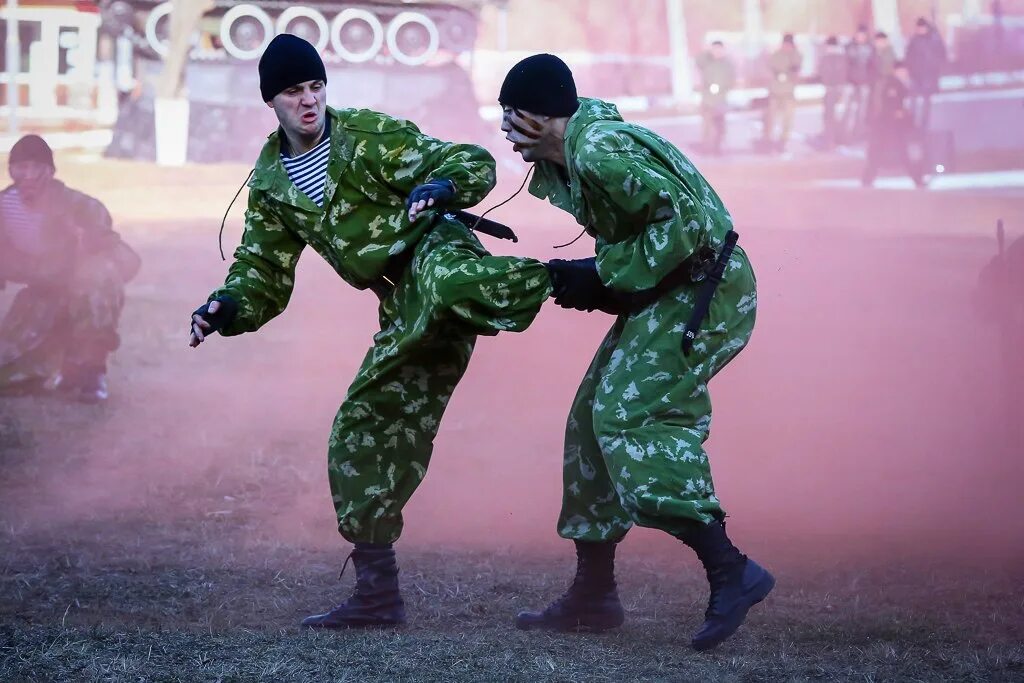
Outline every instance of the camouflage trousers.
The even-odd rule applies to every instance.
[[[756,312],[756,280],[745,253],[737,246],[689,356],[682,355],[681,344],[684,327],[696,300],[697,287],[688,285],[631,316],[620,316],[601,344],[573,402],[566,428],[563,473],[563,500],[557,532],[566,539],[590,541],[619,540],[635,524],[679,534],[696,521],[706,523],[722,512],[712,481],[708,457],[702,445],[709,436],[712,409],[707,382],[744,348],[752,333]]]
[[[124,284],[114,278],[90,282],[79,282],[74,286],[28,285],[18,292],[0,326],[0,391],[15,391],[49,385],[61,374],[67,375],[84,370],[104,371],[108,355],[118,348],[120,341],[116,330],[124,302]]]
[[[459,223],[441,222],[416,248],[415,256],[392,292],[382,298],[379,310],[380,328],[336,417],[329,442],[328,474],[340,532],[349,542],[393,543],[403,529],[402,509],[425,476],[442,414],[455,388],[466,369],[478,335],[493,335],[501,331],[521,331],[527,328],[552,290],[544,264],[532,259],[490,256],[474,235]]]

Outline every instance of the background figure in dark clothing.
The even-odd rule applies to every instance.
[[[0,323],[0,393],[57,389],[83,401],[98,402],[107,398],[106,372],[108,356],[120,346],[117,328],[124,299],[124,286],[139,271],[139,257],[114,232],[110,214],[99,200],[69,188],[54,178],[55,170],[52,151],[41,137],[29,134],[15,144],[9,156],[9,171],[14,184],[0,192],[0,286],[7,282],[23,285]]]
[[[768,57],[768,67],[772,75],[772,79],[768,89],[769,94],[768,103],[763,116],[763,138],[760,145],[766,150],[781,152],[785,150],[792,128],[796,102],[795,91],[803,61],[802,55],[796,47],[794,36],[786,33],[779,48]],[[778,124],[782,124],[777,137],[775,131]]]
[[[843,141],[837,114],[837,109],[848,87],[847,62],[846,53],[836,36],[829,36],[825,42],[824,50],[819,60],[819,79],[824,88],[823,111],[823,128],[822,141],[825,149],[831,149],[837,144]]]
[[[701,109],[703,125],[703,143],[705,151],[715,154],[720,154],[726,131],[726,115],[728,108],[728,95],[734,86],[736,79],[735,67],[726,53],[724,44],[720,41],[714,41],[708,50],[698,57],[697,66],[702,80]]]
[[[896,62],[893,74],[880,83],[879,107],[869,124],[869,133],[866,164],[862,180],[865,187],[872,186],[882,165],[892,162],[903,166],[918,188],[925,187],[921,155],[912,151],[918,149],[917,132],[907,103],[909,92],[908,84],[909,76],[904,62]]]
[[[848,140],[858,139],[863,135],[869,115],[872,88],[874,80],[874,48],[866,26],[861,25],[846,48],[847,64],[847,75],[850,86],[843,119],[843,131]]]
[[[942,38],[931,24],[925,18],[919,18],[916,23],[916,30],[908,45],[905,60],[909,74],[912,99],[911,105],[915,123],[921,131],[929,130],[932,97],[939,89],[939,80],[947,59],[946,48]]]
[[[893,74],[895,65],[898,60],[895,49],[886,33],[880,31],[875,34],[873,39],[874,53],[871,68],[871,77],[872,83],[870,108],[868,112],[868,120],[872,119],[880,108],[883,88],[882,84]]]

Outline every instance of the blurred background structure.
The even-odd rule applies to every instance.
[[[973,99],[1003,100],[987,109],[1020,115],[1020,105],[1006,91],[1024,87],[1024,0],[637,0],[627,3],[604,0],[366,0],[362,2],[254,0],[246,3],[221,0],[9,0],[0,12],[4,143],[9,147],[16,129],[70,133],[68,144],[106,147],[110,156],[155,160],[159,150],[162,163],[250,160],[274,121],[258,98],[256,59],[274,34],[290,31],[315,43],[328,62],[331,104],[374,108],[410,118],[439,136],[487,140],[485,121],[497,116],[494,99],[506,68],[529,53],[546,50],[561,55],[574,68],[582,93],[614,100],[624,112],[657,115],[696,114],[703,84],[696,60],[712,41],[721,41],[737,76],[725,100],[731,117],[767,105],[766,91],[772,79],[769,58],[786,34],[792,34],[801,59],[793,98],[798,107],[793,137],[813,138],[798,113],[825,100],[822,68],[826,39],[835,35],[844,46],[860,25],[886,34],[895,55],[904,56],[919,18],[928,19],[947,51],[940,74],[940,91],[972,99],[971,93],[1000,91],[1000,97],[974,95]],[[984,146],[976,130],[957,142],[968,147]],[[969,119],[977,120],[974,105],[954,107]],[[950,128],[949,116],[939,115],[938,126]],[[725,146],[748,146],[743,136]]]

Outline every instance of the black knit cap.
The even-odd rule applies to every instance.
[[[30,134],[24,136],[15,143],[11,149],[8,160],[9,165],[21,162],[32,161],[46,164],[55,169],[53,151],[41,136]]]
[[[544,53],[527,57],[511,68],[502,85],[499,96],[499,104],[536,114],[557,117],[568,117],[575,113],[579,106],[576,88],[572,73],[568,66],[555,55]]]
[[[326,83],[326,73],[324,64],[316,48],[306,40],[291,34],[281,34],[272,39],[260,59],[258,66],[261,94],[265,103],[284,90],[297,84],[313,80],[320,80]]]

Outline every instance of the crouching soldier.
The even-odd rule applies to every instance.
[[[101,202],[56,180],[53,152],[41,136],[27,135],[13,146],[7,163],[13,184],[0,193],[0,286],[7,282],[23,285],[0,325],[0,391],[29,392],[54,388],[85,402],[103,401],[109,396],[106,378],[108,357],[119,347],[118,324],[124,301],[124,286],[139,271],[139,259],[112,228],[112,218]]]

